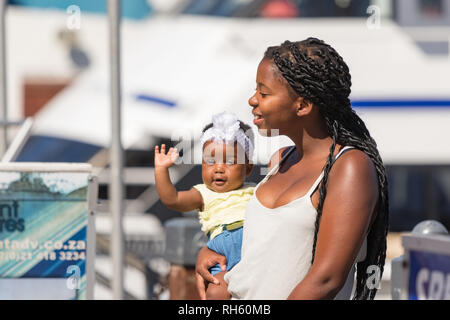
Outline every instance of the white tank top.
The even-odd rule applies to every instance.
[[[232,294],[232,299],[261,300],[281,300],[286,299],[295,287],[305,277],[311,266],[312,251],[317,211],[313,205],[310,198],[323,177],[323,171],[305,195],[279,207],[273,209],[263,206],[256,197],[256,189],[278,170],[280,163],[285,160],[296,147],[292,147],[282,159],[255,188],[254,192],[247,206],[243,233],[242,254],[241,261],[225,274],[225,280],[228,284],[228,291]],[[349,299],[352,292],[355,269],[354,264],[345,284],[335,299]],[[366,243],[366,238],[357,257],[356,263],[365,259]],[[346,150],[354,147],[346,146],[335,157],[334,162]]]

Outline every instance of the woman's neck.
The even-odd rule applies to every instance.
[[[321,157],[328,154],[331,146],[333,142],[333,140],[328,133],[325,128],[316,127],[312,129],[297,130],[296,134],[288,135],[289,138],[295,143],[297,154],[299,160],[303,158],[312,159],[317,157]]]
[[[319,139],[310,137],[304,137],[304,139],[297,141],[291,137],[290,137],[294,142],[296,147],[297,157],[298,160],[305,159],[314,159],[318,157],[321,158],[324,156],[328,155],[331,146],[333,142],[332,138],[328,136],[329,137]]]

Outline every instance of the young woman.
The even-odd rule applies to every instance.
[[[349,97],[351,84],[349,69],[343,59],[331,46],[316,38],[310,38],[299,42],[286,41],[279,46],[269,47],[258,67],[255,93],[249,100],[255,123],[261,134],[273,135],[275,129],[292,139],[296,146],[283,148],[274,154],[269,164],[270,172],[258,185],[247,206],[241,261],[224,277],[233,298],[242,299],[350,299],[356,265],[357,270],[355,299],[373,299],[383,272],[386,250],[386,239],[388,228],[388,207],[387,184],[385,170],[375,143],[363,122],[351,108]],[[205,297],[204,289],[206,281],[218,286],[223,285],[208,273],[207,268],[217,263],[225,265],[227,259],[203,247],[197,258],[197,282],[201,298]]]

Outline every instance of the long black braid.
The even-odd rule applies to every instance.
[[[318,205],[312,253],[312,264],[314,260],[317,238],[324,201],[326,196],[328,175],[332,166],[336,143],[345,146],[352,146],[366,153],[375,165],[378,181],[379,196],[375,212],[376,216],[370,228],[367,238],[367,254],[365,260],[357,264],[356,292],[353,299],[373,299],[377,291],[376,286],[369,286],[367,282],[369,276],[368,267],[372,265],[378,266],[380,271],[379,276],[381,281],[386,254],[386,239],[388,231],[388,214],[389,210],[386,173],[375,142],[369,133],[364,123],[351,107],[349,96],[351,91],[351,78],[348,67],[342,58],[332,47],[321,40],[314,38],[309,38],[303,41],[297,42],[286,41],[279,46],[269,47],[263,57],[272,60],[289,85],[288,89],[318,107],[321,115],[325,121],[328,132],[333,140],[327,162],[324,168],[324,176],[319,188],[320,197]]]

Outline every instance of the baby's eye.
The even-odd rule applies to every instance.
[[[209,165],[213,165],[215,163],[215,159],[213,158],[207,158],[203,161],[205,161],[205,163]]]
[[[231,159],[227,159],[226,162],[227,165],[231,165],[235,164],[235,163],[234,159],[230,158]]]

